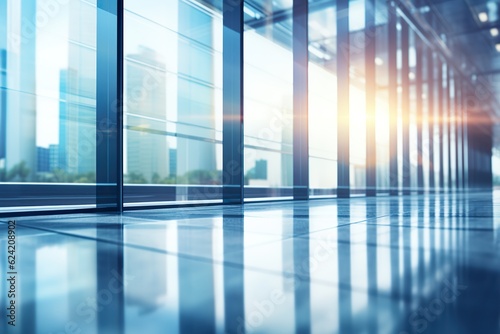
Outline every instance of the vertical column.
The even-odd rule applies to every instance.
[[[474,120],[468,121],[468,144],[469,152],[468,156],[469,164],[469,168],[468,172],[469,176],[469,186],[483,190],[491,189],[492,185],[492,171],[491,166],[492,148],[493,142],[492,138],[493,130],[489,112],[483,111],[474,113]]]
[[[389,169],[390,195],[398,195],[398,157],[397,114],[397,33],[397,16],[393,1],[388,4],[388,68],[389,72],[388,81],[389,116],[389,148],[390,156]]]
[[[113,1],[98,0],[97,5],[97,61],[96,66],[97,72],[96,107],[96,202],[97,208],[119,211],[123,211],[123,0]]]
[[[466,124],[468,137],[467,144],[467,148],[468,154],[467,159],[468,169],[467,173],[468,177],[468,184],[469,188],[476,188],[477,184],[476,158],[476,151],[474,145],[474,141],[478,138],[474,128],[473,123],[468,116],[467,126]],[[470,88],[467,93],[470,94]]]
[[[452,87],[451,86],[451,76],[453,73],[450,67],[447,63],[446,70],[446,96],[445,98],[447,102],[447,107],[445,110],[445,115],[444,119],[446,120],[447,132],[447,141],[446,146],[447,144],[448,176],[448,191],[452,191],[452,148],[451,133],[452,133],[451,129],[453,117],[452,99],[451,92]]]
[[[293,68],[293,86],[294,96],[293,113],[294,117],[293,128],[293,165],[294,199],[303,200],[308,198],[309,172],[308,131],[308,0],[293,0],[293,57],[294,61]]]
[[[490,112],[484,117],[488,119],[488,123],[489,124],[485,125],[485,130],[483,131],[485,143],[481,145],[484,161],[483,167],[485,168],[484,171],[483,188],[490,190],[494,189],[493,188],[493,184],[492,161],[493,137],[493,121],[491,118],[494,112]]]
[[[423,193],[424,186],[423,163],[423,138],[422,134],[423,122],[423,102],[422,98],[423,90],[423,68],[422,64],[423,56],[423,44],[419,38],[415,36],[416,56],[416,106],[417,132],[417,185],[419,193]]]
[[[349,130],[350,124],[349,114],[350,110],[349,105],[349,71],[350,63],[349,59],[350,55],[349,26],[349,0],[337,0],[337,94],[337,126],[338,140],[337,138],[338,151],[338,182],[337,197],[350,197],[350,144],[349,139],[350,134]]]
[[[376,118],[376,70],[375,66],[376,46],[375,5],[375,0],[365,0],[365,70],[366,118],[366,196],[376,196],[376,126],[375,122]]]
[[[7,107],[7,41],[7,1],[0,1],[0,168],[5,168],[5,166],[1,166],[5,163],[6,153],[7,139],[6,135]]]
[[[443,164],[444,162],[443,151],[444,147],[443,143],[444,131],[444,123],[443,110],[444,106],[443,87],[443,65],[442,61],[438,58],[437,61],[437,65],[438,71],[437,80],[438,88],[437,86],[438,94],[438,108],[437,112],[438,126],[439,153],[439,191],[441,192],[444,187],[444,168]]]
[[[402,132],[402,143],[403,149],[402,158],[403,194],[409,194],[411,182],[410,181],[410,133],[409,125],[410,103],[409,88],[410,90],[409,73],[409,28],[407,22],[401,19],[401,41],[402,63],[402,70],[401,74],[402,80],[401,85],[402,83],[402,123],[403,127]]]
[[[463,113],[462,129],[463,133],[463,163],[464,167],[463,172],[464,183],[466,188],[470,188],[469,171],[469,154],[470,156],[469,147],[469,133],[467,124],[469,123],[469,109],[467,97],[470,88],[466,85],[464,85],[463,93],[462,98],[462,102],[464,106]]]
[[[435,176],[434,165],[435,160],[434,147],[434,135],[435,121],[434,98],[434,54],[431,48],[428,48],[427,55],[427,64],[428,100],[428,106],[429,148],[429,191],[434,193],[435,189]]]
[[[462,122],[462,105],[460,102],[462,97],[460,89],[461,85],[460,77],[457,74],[454,79],[455,84],[453,88],[455,91],[455,144],[456,142],[455,151],[455,159],[456,163],[455,170],[455,186],[458,192],[462,186],[462,167],[463,169],[462,160],[462,128],[461,130]]]
[[[243,155],[244,151],[243,138],[243,21],[243,1],[223,0],[223,164],[222,168],[223,196],[223,203],[228,204],[242,203],[244,199],[244,166]]]

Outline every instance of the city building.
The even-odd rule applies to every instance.
[[[6,124],[7,102],[7,89],[6,91],[7,83],[7,67],[6,69],[7,61],[7,55],[5,49],[0,49],[0,168],[5,168],[6,148]]]
[[[59,110],[60,114],[59,121],[59,140],[58,149],[59,167],[66,172],[74,174],[78,174],[92,172],[96,170],[95,145],[96,137],[95,114],[95,89],[91,85],[95,84],[91,78],[87,78],[73,68],[65,70],[61,70],[60,75],[60,95]]]
[[[170,148],[169,151],[169,167],[170,175],[168,176],[175,177],[177,174],[177,150],[175,149]]]
[[[50,153],[49,148],[39,147],[37,147],[37,172],[49,172],[50,170]]]
[[[187,173],[199,171],[208,172],[216,170],[216,146],[212,143],[216,140],[215,130],[215,114],[217,86],[215,68],[217,60],[217,52],[214,48],[216,36],[214,17],[209,12],[201,11],[195,6],[181,1],[178,5],[178,25],[177,30],[180,37],[177,46],[178,59],[177,68],[178,73],[177,80],[177,131],[179,135],[177,142],[177,176],[183,176]],[[183,20],[184,17],[193,19]],[[194,155],[190,152],[198,152]],[[192,43],[187,41],[197,41]]]
[[[126,55],[127,105],[127,144],[126,148],[127,156],[127,173],[141,175],[144,179],[143,183],[158,183],[153,181],[155,174],[157,179],[163,179],[170,175],[168,162],[169,156],[168,143],[165,134],[167,129],[166,88],[166,76],[165,65],[159,61],[159,57],[154,50],[141,46],[139,53]]]
[[[2,104],[6,105],[5,124],[5,167],[7,171],[24,163],[29,172],[28,179],[32,179],[36,172],[37,163],[36,156],[36,119],[37,115],[36,108],[37,101],[36,94],[36,85],[33,75],[36,71],[36,30],[31,29],[23,22],[32,22],[36,20],[36,2],[25,0],[16,2],[3,1],[0,5],[3,9],[0,15],[0,21],[6,34],[1,33],[0,49],[3,49],[3,67],[4,93]],[[17,112],[9,112],[14,109]],[[9,19],[9,25],[6,24]]]
[[[53,171],[60,168],[59,165],[59,145],[54,144],[50,144],[48,149],[49,151],[49,171]]]

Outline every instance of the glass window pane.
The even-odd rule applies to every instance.
[[[16,206],[51,205],[95,205],[96,153],[96,1],[66,1],[49,4],[47,0],[33,1],[8,0],[0,2],[0,181],[3,188],[14,186],[20,197],[0,202],[11,210]]]
[[[376,0],[376,37],[375,41],[376,45],[375,72],[376,70],[376,150],[377,174],[376,178],[377,192],[382,193],[388,192],[389,186],[389,159],[390,155],[389,146],[389,115],[388,92],[388,28],[387,23],[388,11],[386,1],[382,0]]]
[[[364,1],[356,0],[349,0],[350,38],[350,122],[350,185],[352,194],[364,194],[364,190],[366,186],[366,126],[365,63],[365,10]]]
[[[337,187],[337,107],[336,42],[336,7],[332,5],[321,10],[309,12],[309,77],[308,113],[309,135],[309,171],[310,193],[311,197],[334,195]],[[310,1],[309,6],[315,3]]]
[[[418,186],[418,181],[417,177],[418,171],[418,162],[417,123],[417,102],[416,71],[416,56],[415,39],[416,37],[414,32],[410,28],[409,33],[409,74],[408,72],[409,80],[409,99],[410,103],[409,118],[409,142],[410,152],[409,156],[410,160],[410,187],[415,190]]]
[[[124,29],[124,114],[124,158],[125,202],[129,204],[140,202],[187,201],[221,200],[222,133],[222,19],[219,8],[196,2],[173,1],[167,2],[127,0],[125,4]],[[154,185],[158,194],[153,196],[151,191],[136,185]]]
[[[278,19],[270,19],[280,11],[291,8],[292,2],[288,1],[279,2],[267,0],[245,2],[244,63],[244,110],[245,116],[244,129],[245,161],[244,165],[245,183],[245,198],[280,197],[290,197],[293,184],[293,159],[292,155],[293,125],[293,65],[292,42],[292,21],[291,17],[282,16]]]

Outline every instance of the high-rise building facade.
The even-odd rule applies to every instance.
[[[37,147],[37,173],[42,173],[49,172],[50,170],[50,157],[49,148],[39,147]]]
[[[127,174],[136,175],[143,178],[145,183],[158,182],[169,176],[169,166],[168,161],[169,153],[166,135],[167,126],[166,93],[166,75],[165,64],[159,61],[157,53],[153,50],[142,46],[138,53],[126,55],[126,67],[127,93],[128,99],[126,124],[130,131],[127,132],[127,144],[126,148]]]
[[[53,171],[60,168],[59,165],[59,145],[55,144],[51,144],[50,146],[49,144],[49,171]]]
[[[94,173],[96,169],[96,53],[96,28],[95,24],[96,16],[93,5],[82,1],[71,1],[66,8],[71,24],[68,25],[67,58],[68,67],[60,70],[59,96],[59,168],[70,174],[77,174]]]
[[[38,181],[64,183],[99,183],[108,188],[124,180],[123,202],[146,198],[128,189],[150,193],[148,184],[165,197],[158,201],[223,200],[225,191],[235,191],[238,201],[259,198],[291,198],[299,187],[304,197],[345,195],[351,190],[368,194],[445,188],[467,182],[468,166],[477,169],[479,181],[488,183],[491,127],[484,129],[471,120],[495,109],[493,95],[476,102],[475,88],[481,74],[495,70],[485,65],[482,71],[457,65],[447,57],[456,46],[443,40],[450,53],[431,48],[414,26],[405,26],[406,18],[396,13],[395,19],[384,1],[375,2],[375,27],[367,27],[370,10],[364,1],[343,2],[348,8],[338,10],[336,1],[307,13],[307,36],[298,33],[290,3],[246,1],[243,8],[221,8],[223,2],[127,0],[123,11],[114,7],[115,2],[46,0],[28,1],[3,0],[0,5],[0,168],[5,182],[25,182],[21,187],[28,193],[30,183]],[[36,171],[46,170],[46,149],[36,151],[37,147],[49,148],[49,174],[37,179]],[[370,48],[360,43],[371,28],[376,35]],[[467,134],[484,133],[485,142],[469,143]],[[236,29],[235,36],[228,33],[226,19],[244,20],[228,30]],[[88,184],[79,189],[91,197]],[[492,38],[486,45],[495,52]],[[127,187],[130,183],[141,184],[146,187]],[[466,56],[456,62],[467,63]],[[242,10],[237,16],[230,10]]]
[[[178,137],[177,156],[177,174],[181,176],[191,171],[202,171],[207,172],[216,170],[216,156],[215,145],[211,142],[201,138],[209,138],[215,141],[215,91],[214,54],[211,48],[214,43],[214,20],[212,16],[187,3],[180,1],[178,5],[178,17],[190,19],[179,19],[178,24],[178,33],[197,43],[189,43],[183,38],[178,39],[178,69],[179,73],[177,81],[178,89],[178,117],[177,131],[182,134],[190,134],[195,133],[197,138],[182,136]]]
[[[80,72],[73,68],[61,70],[60,75],[59,126],[59,143],[58,150],[59,168],[68,173],[77,174],[92,172],[96,170],[95,147],[96,134],[95,115],[95,89],[93,86],[93,79]]]
[[[7,140],[6,132],[7,98],[7,1],[0,1],[0,169],[5,169],[5,164]]]
[[[6,49],[0,49],[0,168],[5,168],[6,148],[7,144],[6,131],[7,101],[7,63],[7,54]]]
[[[6,106],[5,121],[5,134],[6,138],[5,157],[5,168],[9,170],[23,163],[29,170],[28,180],[33,179],[37,169],[36,150],[36,105],[37,101],[36,94],[36,81],[33,74],[36,73],[36,43],[37,30],[27,22],[36,22],[37,3],[31,0],[9,1],[3,0],[0,4],[0,24],[6,34],[0,33],[0,49],[6,50],[2,59],[6,93],[2,99],[2,104]]]

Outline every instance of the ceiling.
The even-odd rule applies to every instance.
[[[500,93],[500,0],[413,0],[414,6],[418,8],[425,20],[441,38],[445,41],[453,56],[463,71],[475,82],[481,82],[491,92],[493,100],[499,101]],[[456,55],[463,55],[463,58]]]
[[[411,4],[412,10],[411,15],[418,16],[420,22],[424,21],[433,34],[442,40],[448,49],[449,58],[473,84],[482,83],[483,88],[489,92],[489,98],[488,103],[477,103],[483,110],[488,109],[492,115],[493,108],[500,117],[500,0],[390,0],[400,4]],[[291,47],[292,18],[292,0],[274,0],[271,5],[265,5],[271,2],[263,0],[245,0],[245,27],[268,33],[269,25],[273,26],[272,31],[273,39],[281,43]],[[335,32],[335,23],[329,16],[329,11],[334,11],[336,1],[328,0],[309,0],[309,30],[310,42],[318,44],[316,48],[329,55],[328,59],[334,60],[336,51],[332,42],[320,32],[327,30],[334,36]],[[364,0],[350,0],[350,6],[364,4]],[[378,4],[388,0],[375,0],[378,9],[383,7]],[[377,16],[378,25],[387,18]],[[203,0],[208,3],[214,0]]]

